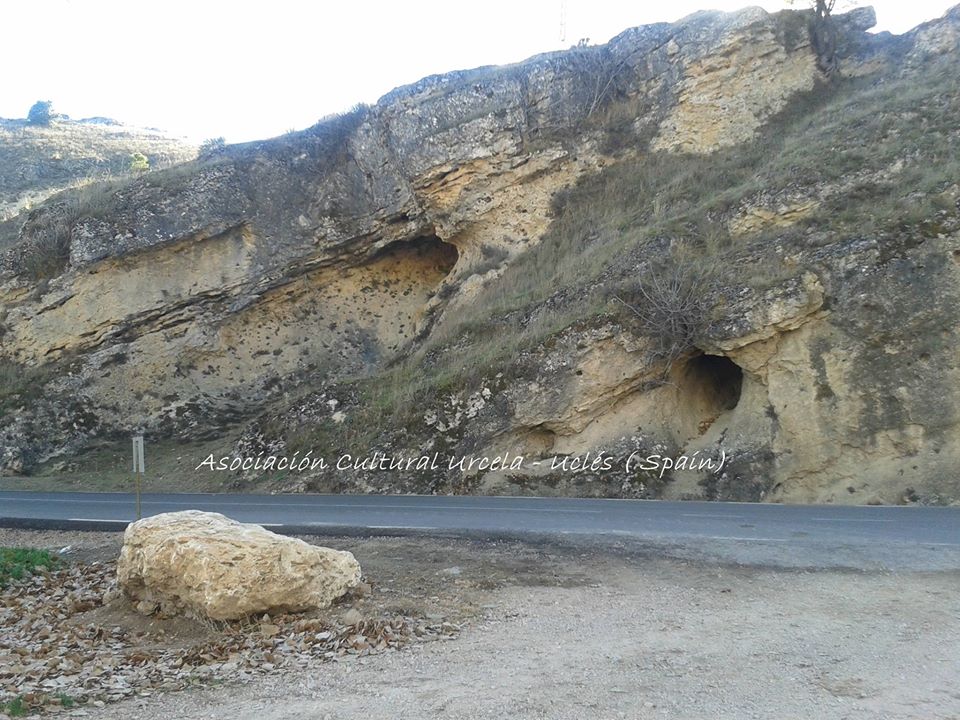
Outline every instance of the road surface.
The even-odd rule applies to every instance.
[[[146,494],[141,502],[144,516],[186,509],[216,511],[243,522],[253,522],[286,532],[326,534],[409,534],[489,537],[575,536],[642,541],[711,551],[733,561],[763,560],[790,565],[896,565],[895,558],[912,567],[960,567],[960,508],[751,504],[600,499],[449,496]],[[120,493],[49,493],[2,491],[0,495],[0,527],[120,529],[135,517],[134,496]],[[740,548],[731,554],[724,549]]]

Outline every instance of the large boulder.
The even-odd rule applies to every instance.
[[[263,612],[301,611],[326,607],[360,582],[361,572],[358,562],[351,553],[312,545],[297,539],[280,536],[257,525],[239,523],[220,514],[191,510],[157,515],[132,523],[126,531],[118,565],[118,584],[142,613],[158,611],[165,615],[181,614],[216,620],[236,619]]]

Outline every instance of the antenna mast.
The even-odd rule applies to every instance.
[[[559,38],[561,43],[566,43],[566,24],[567,4],[567,0],[560,0],[560,25]]]

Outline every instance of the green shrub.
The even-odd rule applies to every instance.
[[[59,559],[48,551],[31,548],[18,548],[0,547],[0,587],[5,587],[8,582],[12,580],[16,581],[28,576],[38,567],[48,569],[54,567]]]
[[[130,155],[130,168],[131,172],[147,172],[150,168],[149,159],[143,154],[139,152],[136,152]]]
[[[27,715],[28,709],[22,696],[19,696],[1,706],[6,714],[13,718],[23,717]]]
[[[199,156],[203,157],[216,154],[222,151],[226,145],[224,137],[217,137],[215,138],[208,138],[202,142],[199,148]]]

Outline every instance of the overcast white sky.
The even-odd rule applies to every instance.
[[[256,2],[93,0],[19,0],[4,7],[5,38],[0,48],[0,67],[6,68],[0,91],[0,117],[23,117],[36,99],[51,99],[56,109],[75,118],[101,115],[140,125],[160,128],[198,140],[223,135],[229,143],[267,137],[313,124],[320,117],[362,101],[371,102],[395,86],[449,70],[518,61],[536,53],[568,47],[583,37],[600,44],[628,27],[659,21],[673,21],[702,8],[730,10],[753,4],[772,10],[783,8],[784,0],[675,0],[655,3],[608,0],[486,0],[472,3],[449,0],[409,0],[405,2],[278,0]],[[898,33],[942,14],[959,0],[875,0],[879,29]],[[561,15],[565,15],[565,38],[561,40]]]

